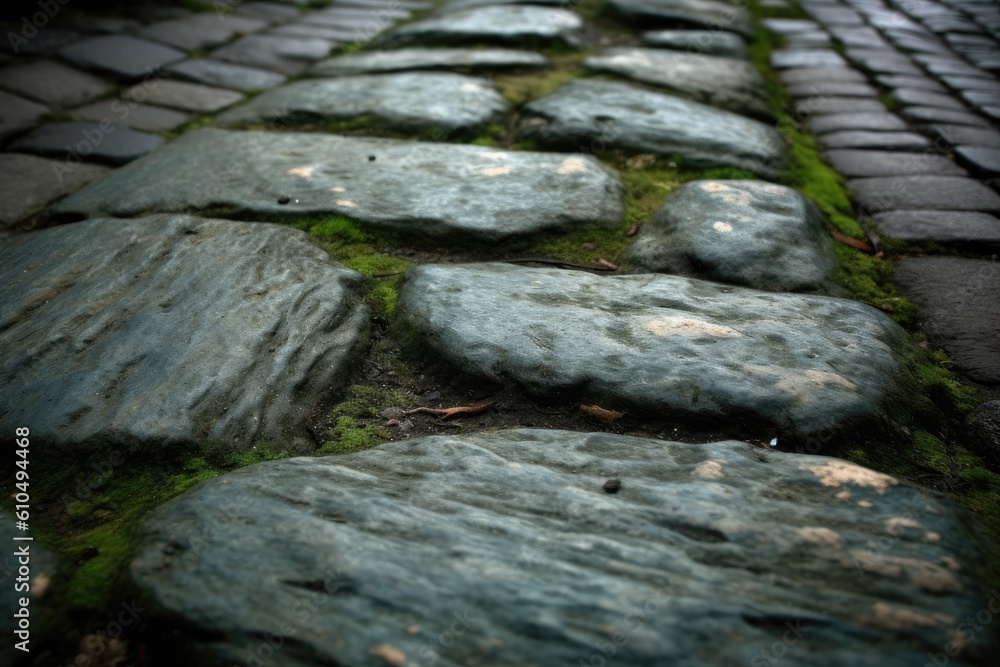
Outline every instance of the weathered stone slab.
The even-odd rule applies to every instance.
[[[904,258],[894,274],[894,280],[904,294],[915,303],[920,310],[922,324],[932,344],[943,348],[954,361],[956,370],[981,383],[995,385],[1000,384],[1000,337],[996,334],[1000,326],[1000,301],[996,298],[1000,290],[1000,262],[941,256]]]
[[[306,72],[306,76],[323,77],[383,73],[412,70],[457,69],[461,70],[532,69],[546,66],[548,60],[542,55],[534,52],[510,49],[410,48],[386,51],[368,51],[329,59],[316,64]]]
[[[122,98],[138,102],[147,102],[181,110],[202,113],[215,113],[246,98],[242,93],[198,84],[171,80],[160,80],[153,85],[139,84],[122,92]]]
[[[542,123],[529,122],[524,131],[546,145],[574,150],[603,150],[603,146],[669,157],[678,154],[693,166],[728,166],[745,169],[767,178],[775,178],[785,166],[785,143],[771,126],[732,113],[668,95],[648,91],[623,83],[594,80],[574,80],[550,94],[525,106],[524,114],[545,119]]]
[[[706,30],[663,30],[646,32],[642,34],[643,43],[647,46],[702,54],[744,59],[748,58],[748,53],[745,41],[737,34],[726,32]]]
[[[119,171],[92,188],[84,188],[57,205],[58,212],[88,215],[136,216],[146,211],[190,211],[225,205],[257,213],[289,215],[341,215],[371,225],[412,234],[490,241],[548,230],[617,226],[623,218],[623,189],[617,176],[591,156],[524,152],[504,152],[486,147],[301,133],[236,132],[208,129],[186,134],[143,161]]]
[[[930,152],[922,153],[864,150],[840,149],[825,151],[823,155],[837,172],[843,176],[850,178],[889,176],[925,175],[966,176],[966,171],[944,156]]]
[[[215,59],[273,71],[290,76],[296,75],[307,69],[310,63],[328,55],[333,45],[327,40],[302,38],[296,39],[286,37],[262,35],[249,35],[212,51],[209,55]]]
[[[810,130],[815,134],[821,135],[844,130],[889,131],[902,131],[907,129],[906,124],[894,114],[886,112],[850,112],[846,113],[826,114],[810,120],[808,124]]]
[[[728,180],[724,181],[694,181],[681,186],[642,228],[641,237],[629,248],[628,261],[641,269],[699,278],[775,291],[826,291],[831,287],[834,262],[830,238],[817,209],[803,196],[791,188],[755,180]]]
[[[0,141],[4,141],[10,137],[34,126],[43,115],[50,112],[49,107],[0,91]]]
[[[143,156],[164,143],[164,138],[123,127],[116,127],[110,122],[106,124],[87,122],[58,122],[44,125],[11,143],[12,150],[50,157],[66,157],[75,155],[80,158],[103,162],[113,165],[121,165]]]
[[[632,22],[640,24],[643,28],[656,27],[674,27],[677,23],[717,31],[726,31],[738,33],[749,39],[753,39],[754,31],[750,16],[744,7],[718,0],[674,0],[670,2],[659,0],[610,0],[608,5],[613,11]]]
[[[0,70],[0,87],[12,92],[57,108],[63,108],[83,104],[101,95],[110,89],[109,84],[93,75],[66,66],[54,61],[44,60]]]
[[[799,68],[784,70],[779,75],[782,82],[788,86],[804,84],[815,84],[821,86],[826,83],[854,83],[863,84],[867,82],[863,74],[853,69],[838,66],[836,67]]]
[[[439,130],[445,135],[474,132],[492,121],[507,110],[507,102],[491,85],[482,79],[453,73],[417,72],[404,72],[391,74],[365,75],[293,82],[254,97],[250,101],[219,116],[218,123],[225,125],[252,123],[273,119],[316,118],[333,120],[356,118],[362,116],[403,131]]]
[[[886,74],[875,77],[882,86],[893,89],[898,88],[926,90],[943,94],[948,91],[940,84],[931,78],[924,76],[901,75],[895,74]]]
[[[224,441],[238,450],[263,439],[300,449],[313,442],[303,423],[320,398],[333,388],[367,334],[368,311],[362,302],[362,277],[335,262],[305,234],[284,226],[203,219],[186,216],[154,216],[135,220],[98,219],[7,237],[0,250],[2,311],[0,342],[6,352],[0,366],[0,426],[10,432],[17,425],[30,424],[33,443],[65,448],[124,446],[149,449]]]
[[[294,19],[300,16],[301,12],[294,7],[276,2],[242,2],[237,6],[235,10],[238,14],[266,20],[280,22]]]
[[[975,172],[987,177],[1000,175],[1000,148],[994,148],[978,146],[956,146],[955,151],[957,158]]]
[[[130,79],[138,79],[148,76],[166,65],[184,58],[186,54],[176,49],[126,35],[105,35],[77,42],[58,51],[62,56],[83,67],[99,69]]]
[[[898,176],[894,177],[857,179],[848,181],[848,188],[859,204],[871,213],[896,209],[913,209],[1000,212],[1000,196],[986,186],[971,178],[942,176]]]
[[[335,45],[341,42],[353,41],[357,36],[357,31],[352,29],[312,23],[297,22],[280,26],[268,32],[269,35],[297,38],[301,37],[322,39],[330,42]]]
[[[909,89],[903,88],[891,91],[890,96],[899,103],[903,105],[932,107],[939,108],[952,109],[960,111],[964,110],[964,106],[956,99],[946,94],[942,94],[920,89]]]
[[[183,78],[207,85],[243,91],[266,90],[286,82],[287,76],[258,68],[223,62],[206,58],[187,60],[168,66],[167,70]]]
[[[918,123],[944,123],[952,125],[966,125],[986,128],[990,127],[990,123],[982,117],[969,112],[931,107],[907,106],[900,110],[901,115]]]
[[[506,44],[521,46],[526,44],[579,46],[584,22],[580,16],[567,10],[544,7],[510,5],[506,6],[489,6],[440,15],[434,15],[413,23],[406,24],[378,37],[375,41],[382,48],[393,48],[406,45],[431,46],[456,46],[475,43]]]
[[[821,49],[794,48],[792,49],[780,49],[772,51],[770,55],[770,65],[776,69],[811,68],[824,68],[847,67],[847,64],[837,52],[830,49]]]
[[[197,21],[193,21],[189,18],[185,19],[163,21],[150,24],[142,28],[138,34],[144,37],[185,51],[204,50],[213,48],[230,40],[237,34],[235,30],[225,25],[221,20],[214,24]]]
[[[871,308],[850,300],[766,292],[668,275],[597,276],[577,271],[523,268],[504,264],[459,265],[427,265],[408,270],[399,300],[399,315],[429,347],[463,371],[543,396],[571,396],[638,415],[667,414],[714,419],[737,419],[799,438],[834,423],[861,422],[874,417],[904,382],[899,353],[907,336],[891,319]]]
[[[992,128],[981,128],[947,124],[936,124],[929,126],[930,131],[951,145],[970,145],[1000,149],[1000,132]]]
[[[169,109],[136,103],[131,101],[114,98],[100,101],[69,111],[77,119],[99,123],[106,121],[117,127],[133,128],[152,132],[172,130],[193,119],[192,115]]]
[[[826,148],[831,149],[845,148],[899,150],[904,151],[921,151],[929,148],[931,144],[925,137],[911,132],[882,132],[862,130],[844,130],[826,134],[819,138],[820,143]]]
[[[852,49],[847,50],[846,55],[854,63],[875,74],[896,74],[912,76],[919,76],[924,73],[905,55],[892,50],[880,49]]]
[[[7,226],[15,223],[45,206],[50,202],[88,182],[105,175],[109,170],[105,167],[88,164],[69,166],[62,163],[30,155],[2,153],[0,157],[0,226]]]
[[[652,48],[610,48],[584,60],[584,66],[594,70],[613,73],[669,90],[700,102],[745,115],[770,117],[767,92],[763,79],[753,65],[746,60],[677,52]]]
[[[130,572],[157,627],[185,626],[171,646],[197,658],[163,656],[179,664],[240,664],[271,636],[285,666],[406,664],[565,665],[613,664],[628,667],[663,663],[680,667],[766,663],[779,651],[789,664],[825,667],[876,662],[857,658],[878,645],[880,665],[902,667],[927,662],[926,654],[951,643],[956,625],[994,602],[977,573],[984,554],[955,506],[903,481],[835,458],[760,451],[732,441],[695,445],[601,433],[521,430],[409,439],[347,456],[270,461],[206,481],[156,511],[140,531]],[[979,664],[997,648],[994,636],[984,633],[963,648],[962,657]],[[613,496],[602,489],[609,477],[622,480]],[[871,546],[888,541],[891,551]]]
[[[875,97],[879,94],[874,88],[867,84],[844,82],[825,82],[819,83],[813,82],[788,87],[788,93],[794,98],[800,98],[812,96],[827,96],[868,98]]]
[[[795,102],[795,110],[801,120],[813,115],[865,112],[883,112],[887,109],[880,100],[876,99],[844,98],[840,97],[829,97],[821,93],[814,96],[800,99]]]
[[[909,242],[928,243],[979,245],[1000,245],[1000,219],[990,214],[978,212],[960,211],[897,210],[878,213],[873,217],[880,229],[893,238]]]

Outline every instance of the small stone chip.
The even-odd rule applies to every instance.
[[[614,478],[608,480],[604,483],[603,488],[606,492],[610,494],[614,494],[618,492],[621,488],[622,484],[620,479]]]
[[[406,661],[406,655],[400,650],[387,644],[380,645],[369,648],[368,653],[373,656],[382,658],[387,664],[396,666],[403,665]]]

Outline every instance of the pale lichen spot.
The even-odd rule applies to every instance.
[[[699,184],[699,187],[703,190],[707,192],[718,192],[727,191],[731,188],[725,184],[713,181],[710,181]]]
[[[726,233],[731,232],[733,228],[730,224],[720,221],[713,224],[713,229],[721,233]]]
[[[744,192],[735,192],[737,193],[723,195],[722,198],[725,202],[738,206],[749,206],[752,204],[753,200],[752,196],[748,193]]]
[[[929,543],[936,543],[941,540],[941,536],[939,533],[932,531],[927,531],[924,536],[924,540]]]
[[[879,554],[869,551],[855,551],[851,554],[859,567],[865,572],[869,572],[895,578],[905,574],[910,582],[931,593],[962,592],[962,585],[952,572],[942,566],[923,560]]]
[[[818,385],[822,386],[828,384],[836,384],[844,387],[849,390],[856,390],[856,385],[840,375],[833,373],[824,371],[808,370],[805,373],[808,378]]]
[[[900,533],[899,529],[907,527],[912,528],[919,528],[920,524],[916,520],[909,518],[896,517],[888,519],[885,523],[886,531],[894,535]]]
[[[865,500],[860,500],[859,502],[858,500],[858,505],[865,508],[870,508],[874,505],[871,501]]]
[[[873,489],[881,495],[898,483],[898,480],[890,476],[841,460],[830,460],[825,462],[816,464],[804,464],[798,469],[810,471],[817,477],[823,486],[832,487],[842,487],[849,483],[860,487]]]
[[[339,187],[334,187],[329,190],[332,192],[337,193],[341,193],[346,191],[345,188],[341,187],[337,186]]]
[[[880,601],[873,604],[873,610],[861,621],[890,630],[903,630],[924,627],[946,627],[955,625],[955,618],[947,614],[936,612],[925,612],[909,607]]]
[[[743,335],[738,331],[728,327],[691,318],[679,317],[667,317],[648,322],[644,325],[645,329],[654,335],[661,336],[675,335],[692,336],[737,337]]]
[[[342,207],[351,208],[357,208],[357,204],[349,200],[338,200],[335,204]]]
[[[842,539],[836,532],[824,527],[802,527],[797,530],[800,537],[809,542],[821,546],[838,546],[842,543]]]
[[[479,154],[482,158],[493,161],[504,160],[508,159],[509,155],[505,152],[493,151],[486,151]]]
[[[312,176],[315,170],[315,166],[304,166],[302,167],[292,168],[287,171],[287,175],[294,176],[299,176],[304,178],[308,178]]]
[[[505,175],[509,175],[513,169],[508,165],[505,166],[484,168],[479,171],[480,175],[491,177]]]
[[[711,522],[710,526],[715,529],[725,534],[730,535],[742,533],[746,531],[746,525],[743,523],[734,519],[728,518],[724,518]]]
[[[562,175],[577,173],[581,173],[586,171],[586,164],[584,160],[578,157],[571,157],[562,161],[562,163],[557,167],[556,172]]]
[[[850,491],[846,490],[842,490],[835,495],[835,498],[839,500],[848,500],[852,497]]]
[[[706,461],[701,464],[695,469],[694,474],[697,476],[709,478],[721,478],[725,477],[724,473],[720,464],[714,461]]]
[[[472,82],[464,82],[460,87],[460,92],[473,93],[481,92],[482,88],[480,84]]]
[[[544,285],[542,281],[534,280],[529,283],[529,287],[536,289],[540,289],[544,287]]]

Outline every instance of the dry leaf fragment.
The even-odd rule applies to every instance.
[[[619,267],[615,264],[603,258],[601,258],[596,261],[600,266],[608,270],[617,270]]]
[[[624,416],[624,412],[605,409],[595,405],[591,406],[585,405],[581,405],[580,410],[588,415],[608,423],[616,421]]]
[[[388,664],[398,666],[403,665],[406,661],[406,657],[405,653],[398,649],[387,644],[383,644],[378,646],[370,647],[368,651],[369,655],[382,658]]]
[[[627,231],[626,234],[627,237],[631,237],[637,234],[640,226],[639,223],[633,223]]]
[[[404,411],[403,414],[408,415],[418,413],[425,413],[434,415],[439,417],[439,420],[444,421],[463,414],[478,414],[483,412],[493,404],[490,402],[483,402],[468,406],[460,406],[449,408],[437,408],[419,407],[412,410]]]
[[[840,242],[865,252],[871,253],[874,249],[869,244],[864,241],[850,237],[836,230],[832,230],[832,234],[836,240]]]

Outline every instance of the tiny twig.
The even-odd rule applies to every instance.
[[[478,414],[483,412],[493,404],[490,402],[483,402],[468,406],[460,406],[449,408],[439,408],[419,407],[411,410],[405,411],[401,414],[407,415],[419,413],[424,413],[434,415],[439,417],[439,421],[444,421],[463,414]]]

